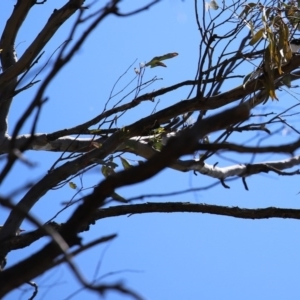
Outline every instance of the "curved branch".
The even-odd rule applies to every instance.
[[[227,216],[237,218],[258,220],[259,219],[279,218],[300,219],[300,209],[292,209],[269,207],[265,208],[253,209],[234,207],[204,204],[197,204],[178,202],[153,203],[149,202],[143,204],[127,205],[115,206],[103,209],[98,209],[93,216],[96,220],[124,215],[128,215],[148,213],[173,213],[177,212],[204,213],[216,215]]]
[[[161,1],[162,0],[153,0],[153,1],[142,7],[133,11],[126,13],[120,13],[118,10],[114,12],[114,14],[120,17],[126,17],[134,15],[139,13],[150,8],[151,7]]]
[[[36,135],[25,134],[17,137],[14,143],[14,147],[17,149],[24,149],[26,145],[26,150],[47,151],[59,152],[84,153],[96,148],[91,145],[91,141],[103,144],[106,139],[102,138],[93,139],[89,138],[79,138],[67,136],[52,141],[48,139],[46,134],[34,134]],[[2,145],[1,149],[1,153],[9,153],[11,144],[11,138],[7,136]]]
[[[71,162],[66,163],[45,175],[42,179],[33,186],[19,202],[9,216],[4,226],[0,232],[0,240],[13,235],[20,226],[25,217],[19,214],[19,210],[28,213],[32,207],[41,197],[63,180],[85,168],[93,164],[95,158],[102,159],[117,149],[120,144],[121,144],[130,137],[129,134],[122,131],[118,131],[109,138],[105,142],[100,149],[95,149],[76,159]]]
[[[197,213],[217,215],[232,217],[236,218],[257,220],[273,218],[292,219],[300,219],[300,209],[294,209],[270,207],[254,209],[206,204],[195,204],[188,202],[164,202],[160,203],[156,202],[148,202],[142,204],[124,205],[114,206],[102,209],[98,209],[91,215],[89,220],[80,231],[84,231],[89,225],[94,223],[97,220],[127,215],[129,217],[135,214],[156,213]],[[24,248],[46,235],[44,229],[37,229],[37,230],[14,237],[4,243],[4,246],[11,250],[15,250]],[[59,232],[64,224],[59,225],[54,223],[49,224]]]
[[[3,31],[0,42],[0,49],[2,50],[1,57],[2,66],[4,70],[5,70],[17,61],[15,59],[14,48],[15,40],[18,32],[24,21],[29,11],[34,4],[34,1],[23,1],[19,0],[14,7],[14,9],[11,15],[7,21],[6,25]]]
[[[17,63],[0,75],[0,86],[1,88],[9,82],[18,75],[25,71],[30,65],[35,58],[40,52],[61,26],[80,8],[84,2],[84,0],[70,0],[63,7],[59,9],[54,11],[43,28],[32,43],[26,50],[22,56]]]
[[[34,1],[21,1],[19,0],[15,6],[13,11],[10,17],[7,22],[0,40],[0,48],[2,51],[0,56],[1,58],[1,63],[4,73],[1,74],[6,73],[8,69],[15,65],[17,61],[17,57],[15,51],[14,45],[17,34],[30,9],[34,5]],[[17,83],[17,76],[13,76],[10,81],[9,85],[1,91],[0,96],[0,145],[4,139],[7,132],[8,125],[7,124],[7,117],[11,103],[12,99],[9,95],[11,94]]]
[[[79,243],[77,233],[80,228],[89,221],[92,214],[116,188],[140,182],[152,177],[182,155],[194,147],[200,138],[207,134],[208,127],[213,131],[219,130],[226,127],[233,122],[239,122],[249,117],[249,107],[242,105],[196,123],[195,127],[186,129],[180,136],[173,139],[163,148],[161,152],[155,155],[149,160],[143,164],[108,177],[95,188],[93,193],[85,198],[85,201],[78,207],[62,229],[61,235],[70,247]],[[12,289],[20,285],[24,280],[28,281],[49,269],[53,266],[53,260],[61,253],[53,242],[51,242],[38,252],[27,259],[0,273],[0,298]],[[43,193],[42,195],[49,190],[49,183],[40,181],[17,205],[18,209],[13,210],[5,224],[7,230],[5,234],[10,233],[15,231],[15,226],[23,221],[23,217],[18,214],[18,210],[22,209],[25,214]],[[59,181],[69,175],[69,172],[56,177],[52,172],[49,179],[51,183]],[[16,279],[15,274],[15,270],[22,270],[22,279]],[[114,134],[113,137],[119,138],[122,136]],[[72,169],[76,168],[76,164],[72,163]],[[36,268],[30,268],[33,264]],[[66,168],[67,163],[62,167]],[[29,194],[33,196],[32,200]],[[38,187],[37,191],[33,190]],[[4,234],[1,238],[5,238]]]
[[[149,127],[149,124],[162,124],[167,122],[171,119],[177,116],[190,112],[202,110],[213,110],[224,106],[246,97],[246,96],[250,95],[255,91],[259,91],[264,89],[264,82],[263,84],[264,75],[262,75],[257,79],[250,81],[244,88],[243,84],[235,88],[223,93],[213,96],[209,97],[197,96],[189,100],[184,100],[166,108],[133,124],[134,127],[138,122],[140,127],[141,126],[146,128]],[[287,74],[298,68],[300,64],[300,55],[294,55],[292,60],[286,65],[282,69],[284,74]],[[277,72],[278,70],[274,70],[274,80],[277,80],[283,76]],[[129,125],[128,130],[132,129]],[[283,84],[278,84],[279,87]],[[249,103],[253,101],[251,100]]]
[[[148,123],[148,125],[143,125],[146,127],[157,122],[162,124],[179,115],[194,111],[215,109],[238,100],[245,97],[249,94],[252,93],[260,81],[256,79],[246,85],[247,91],[242,85],[227,92],[208,98],[202,98],[196,97],[190,100],[184,100],[158,112],[148,117],[144,118],[144,123]],[[141,95],[130,102],[111,109],[84,123],[69,129],[65,129],[54,132],[47,135],[47,138],[51,141],[66,135],[79,134],[86,130],[91,126],[96,124],[105,118],[110,116],[116,113],[130,109],[140,104],[141,101],[150,100],[160,95],[162,95],[184,86],[189,85],[196,85],[200,80],[187,80],[159,90]],[[300,56],[295,56],[292,64],[290,63],[288,69],[286,65],[285,72],[290,72],[294,69],[298,68],[298,63],[300,63]],[[262,99],[250,99],[247,103],[252,104],[253,107],[266,100],[266,96],[264,94]],[[299,79],[299,71],[294,74],[291,74],[291,81]],[[257,90],[263,88],[262,84],[258,86]],[[283,83],[278,83],[277,88],[283,85]],[[215,81],[219,80],[217,77]],[[253,104],[255,100],[255,105]]]
[[[223,179],[234,176],[248,176],[263,172],[273,171],[279,174],[278,171],[294,167],[300,164],[299,155],[291,158],[278,161],[269,161],[252,164],[244,164],[234,165],[227,167],[218,167],[214,165],[210,165],[198,160],[182,160],[178,159],[169,165],[168,167],[181,172],[196,171],[200,173],[214,178]],[[64,137],[52,142],[47,140],[46,135],[42,134],[35,137],[28,149],[48,151],[77,152],[87,152],[94,148],[90,138],[84,139],[78,139],[71,137]],[[201,144],[195,147],[191,152],[198,150],[216,151],[223,150],[234,151],[240,153],[284,153],[293,154],[300,146],[300,140],[290,144],[279,146],[252,147],[248,146],[242,146],[230,143],[210,144]],[[117,146],[114,152],[126,152],[135,154],[146,159],[150,159],[154,155],[158,153],[152,146],[136,137],[135,137]],[[31,136],[24,135],[18,138],[16,145],[21,147]],[[93,140],[93,142],[103,144],[107,139],[102,138]]]

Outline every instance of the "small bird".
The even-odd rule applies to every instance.
[[[300,39],[292,39],[290,42],[290,47],[293,53],[298,53],[298,52],[300,48]]]

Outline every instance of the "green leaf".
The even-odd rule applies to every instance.
[[[154,141],[153,144],[153,148],[156,150],[161,151],[164,145],[163,145],[161,141]]]
[[[253,74],[253,72],[250,73],[244,77],[243,84],[243,88],[245,89],[246,88],[246,84],[248,83],[250,79]]]
[[[240,13],[239,17],[240,19],[243,15],[247,16],[249,14],[249,10],[257,5],[257,3],[250,3],[246,4],[242,12]]]
[[[125,170],[130,169],[132,166],[126,159],[120,156],[120,159],[123,166]]]
[[[153,68],[159,66],[163,67],[167,67],[164,63],[156,60],[155,60],[151,62],[151,68]]]
[[[89,132],[91,134],[99,134],[103,131],[100,129],[90,129]]]
[[[269,40],[271,42],[270,43],[266,49],[265,52],[264,58],[265,66],[264,70],[266,75],[263,81],[264,81],[264,85],[265,89],[268,93],[272,100],[278,100],[275,91],[276,88],[274,82],[274,72],[271,66],[272,66],[272,60],[273,62],[276,58],[274,56],[274,43]]]
[[[161,134],[165,132],[165,129],[162,127],[160,127],[153,130],[154,135],[155,134]]]
[[[284,76],[282,80],[283,83],[289,88],[291,88],[291,77],[289,73],[288,75]]]
[[[104,165],[108,167],[114,168],[118,167],[118,164],[117,164],[112,161],[108,161],[100,159],[94,158],[90,160],[93,161],[95,163],[102,165]]]
[[[256,32],[250,41],[250,43],[249,44],[253,46],[254,45],[263,37],[263,34],[265,30],[266,29],[262,28]]]
[[[101,169],[101,171],[104,176],[105,177],[107,178],[109,176],[115,174],[115,172],[113,168],[103,165]]]
[[[160,61],[172,58],[178,55],[179,54],[175,52],[173,53],[169,53],[161,56],[157,56],[153,58],[147,63],[146,62],[145,66],[150,66],[152,68],[159,66],[167,67],[166,66],[166,65]]]
[[[70,188],[75,189],[77,188],[77,185],[75,183],[71,182],[69,182],[69,184]]]
[[[123,203],[127,203],[128,201],[124,198],[118,194],[114,192],[109,196],[115,200]]]
[[[137,149],[137,142],[133,140],[127,140],[123,143],[127,146],[126,147],[130,149],[135,150]]]

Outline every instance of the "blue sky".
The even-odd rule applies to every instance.
[[[86,279],[98,278],[113,272],[117,273],[102,279],[106,283],[123,282],[146,299],[299,299],[300,242],[298,238],[299,221],[278,219],[254,221],[209,215],[175,213],[171,214],[150,214],[125,216],[100,220],[88,232],[81,234],[84,244],[103,235],[117,233],[119,237],[107,245],[96,247],[74,260]],[[180,53],[176,58],[166,61],[167,68],[146,69],[145,79],[162,78],[150,87],[147,91],[171,85],[181,81],[194,78],[197,66],[199,38],[194,15],[192,1],[166,0],[147,11],[135,16],[126,18],[109,17],[98,27],[71,62],[50,85],[46,92],[49,99],[43,109],[37,131],[50,133],[63,128],[67,128],[88,120],[101,112],[117,79],[136,60],[134,66],[171,51]],[[145,199],[144,201],[176,201],[246,207],[250,208],[274,206],[278,207],[299,208],[300,204],[298,177],[282,177],[271,173],[249,177],[247,181],[250,190],[246,192],[241,180],[229,181],[230,189],[225,189],[220,185],[213,189],[171,197]],[[191,173],[180,173],[170,170],[165,170],[146,182],[119,189],[118,193],[125,197],[132,197],[152,193],[163,193],[205,186],[216,181],[201,175],[195,176]],[[41,152],[27,152],[26,157],[39,165],[32,170],[18,162],[2,186],[1,195],[7,195],[22,183],[35,182],[43,176],[60,154]],[[80,287],[67,266],[61,266],[36,279],[40,291],[36,299],[65,299]],[[17,52],[20,57],[54,9],[60,7],[60,1],[48,1],[32,10],[17,39]],[[155,99],[156,103],[148,102],[144,103],[118,120],[118,126],[122,127],[150,114],[159,100],[156,111],[186,98],[190,89],[185,88]],[[34,208],[33,214],[42,224],[51,218],[62,207],[61,203],[70,199],[75,191],[65,186],[58,190],[47,193]],[[37,90],[38,85],[16,97],[9,116],[10,132]],[[65,41],[74,19],[70,19],[61,29],[45,49],[45,54],[33,72],[37,72],[54,51]],[[12,252],[8,258],[9,265],[26,257],[39,249],[48,240],[44,239],[28,249]],[[290,99],[287,93],[281,92],[279,102],[268,102],[264,109],[279,111],[288,104],[297,103],[297,99]],[[282,132],[268,139],[265,144],[284,144],[296,139],[292,132],[285,136]],[[84,186],[90,186],[103,179],[99,167],[83,177]],[[3,2],[0,14],[0,28],[2,28],[13,7],[14,1]],[[136,76],[132,67],[121,80],[116,90],[120,90]],[[71,299],[98,299],[96,294],[83,290]],[[27,299],[31,293],[29,289],[23,294],[18,290],[8,295],[5,299],[16,299],[22,294],[21,299]],[[282,159],[282,155],[265,155],[255,159],[259,161]],[[231,158],[243,162],[250,162],[251,156],[232,154]],[[133,1],[123,1],[122,7],[126,12],[133,8]],[[235,134],[232,142],[241,143],[249,138]],[[58,216],[56,222],[63,222],[72,211],[67,211]],[[109,293],[105,299],[127,299],[115,293]],[[219,166],[232,165],[230,161],[218,158]],[[1,207],[0,221],[4,222],[8,212]],[[29,133],[30,121],[22,128],[22,133]],[[34,228],[25,222],[23,228],[28,231]],[[227,29],[226,24],[218,30],[220,34]],[[121,97],[116,97],[109,105],[114,105]],[[241,84],[242,80],[236,79],[235,86]],[[22,197],[21,193],[13,199],[17,201]],[[134,156],[123,156],[132,159],[140,159]],[[216,158],[207,161],[213,165]],[[79,179],[73,179],[76,184],[80,185]],[[43,78],[49,69],[38,77]],[[250,66],[244,75],[252,71]]]

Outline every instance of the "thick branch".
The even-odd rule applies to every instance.
[[[23,198],[16,206],[16,209],[12,211],[7,220],[2,231],[0,233],[0,240],[9,236],[14,235],[17,229],[21,226],[24,216],[19,214],[19,211],[29,212],[32,207],[47,191],[55,186],[61,181],[76,173],[82,169],[92,164],[94,158],[101,159],[114,152],[120,145],[131,137],[140,134],[142,127],[140,123],[144,124],[144,118],[141,121],[117,132],[107,139],[100,149],[95,149],[76,159],[59,167],[47,175],[36,184]],[[202,121],[201,125],[197,124],[192,128],[181,132],[179,137],[174,138],[181,145],[175,145],[171,148],[167,145],[161,153],[165,153],[164,151],[172,152],[172,156],[167,153],[164,158],[159,157],[160,162],[163,158],[166,161],[161,165],[155,161],[156,154],[151,158],[156,165],[161,168],[169,166],[173,162],[181,155],[189,153],[195,146],[201,135],[205,135],[211,132],[225,128],[236,121],[245,119],[248,113],[248,109],[244,104],[243,106],[232,109],[215,116],[206,119]],[[113,191],[106,195],[109,196]],[[154,176],[149,174],[148,176]],[[184,142],[179,142],[184,140]]]
[[[77,233],[80,228],[89,221],[92,214],[116,188],[123,186],[129,185],[143,181],[153,176],[166,167],[179,157],[192,149],[201,137],[207,134],[208,130],[215,131],[226,127],[233,122],[238,122],[246,119],[249,115],[249,109],[244,105],[238,107],[200,121],[192,128],[185,129],[180,136],[173,139],[163,148],[161,152],[155,155],[149,160],[143,164],[108,177],[95,188],[93,193],[85,198],[83,204],[79,206],[71,217],[62,228],[61,235],[70,246],[74,245],[78,243]],[[54,243],[50,243],[41,250],[31,256],[31,257],[0,273],[0,298],[12,289],[18,286],[25,281],[30,280],[53,266],[53,259],[61,253]],[[9,219],[4,225],[9,227],[9,223],[16,225],[16,218],[18,223],[22,220],[15,210],[10,214]],[[15,275],[17,270],[22,270],[22,279],[16,279]],[[38,199],[33,200],[28,199],[25,201],[34,202]],[[33,264],[36,268],[30,268]]]
[[[8,20],[2,34],[0,44],[0,49],[2,50],[1,55],[1,60],[3,69],[5,70],[15,63],[14,45],[17,34],[27,15],[30,9],[33,5],[35,1],[23,1],[19,0],[14,7],[12,14]]]
[[[19,0],[14,7],[12,14],[8,20],[2,34],[0,42],[1,56],[1,63],[3,70],[3,74],[17,62],[17,58],[14,47],[17,34],[30,9],[34,3],[33,1],[21,1]],[[11,79],[9,84],[1,91],[0,96],[0,146],[5,136],[8,128],[7,121],[7,117],[9,110],[11,104],[12,98],[8,96],[12,91],[15,87],[17,82],[17,74],[11,78]]]
[[[232,217],[236,218],[257,220],[273,218],[292,219],[300,219],[300,209],[293,209],[270,207],[253,209],[204,204],[198,204],[179,202],[172,202],[154,203],[148,202],[143,204],[123,205],[110,207],[103,209],[97,209],[90,217],[90,221],[82,228],[88,228],[88,226],[98,220],[113,217],[117,217],[127,215],[130,217],[135,214],[156,213],[197,213],[217,215]],[[37,240],[46,235],[44,230],[38,228],[37,230],[14,237],[5,242],[11,250],[21,249],[28,246]],[[62,225],[54,224],[54,227],[59,233]]]
[[[178,159],[169,165],[168,167],[181,172],[196,171],[204,175],[219,179],[225,179],[234,176],[240,176],[245,177],[264,172],[283,170],[300,165],[300,156],[293,157],[277,161],[266,161],[253,164],[241,164],[224,167],[220,167],[208,164],[196,159],[188,160],[182,160]],[[77,139],[70,137],[65,137],[52,142],[47,141],[46,135],[37,135],[28,149],[38,150],[76,152],[87,152],[94,148],[91,143],[91,139]],[[195,147],[191,152],[192,153],[197,150],[208,150],[213,151],[224,150],[235,151],[241,153],[265,153],[269,152],[274,153],[292,153],[300,147],[300,141],[296,141],[295,143],[279,146],[253,147],[242,146],[228,143],[214,144],[202,144]],[[153,147],[146,142],[140,141],[139,138],[134,138],[120,145],[114,152],[128,152],[133,153],[148,160],[154,155],[158,153]],[[21,145],[26,142],[29,136],[23,136],[18,139],[16,145]],[[107,140],[102,138],[93,141],[102,144]]]
[[[57,139],[53,141],[48,140],[46,134],[36,134],[33,136],[29,134],[18,136],[14,142],[15,149],[24,149],[24,146],[26,146],[26,150],[47,151],[57,152],[84,153],[89,151],[95,147],[91,147],[91,141],[103,144],[106,139],[102,138],[93,139],[89,138],[78,138],[67,136]],[[9,153],[11,144],[11,138],[7,136],[1,148],[1,153]]]
[[[14,235],[24,219],[24,214],[20,216],[19,211],[23,211],[25,214],[29,212],[33,205],[46,193],[52,188],[56,186],[58,183],[94,163],[93,158],[103,158],[114,151],[126,138],[126,134],[119,131],[113,135],[104,143],[100,149],[95,149],[78,158],[59,167],[47,174],[29,190],[16,206],[16,207],[10,214],[4,226],[6,230],[0,230],[0,240],[7,237]]]
[[[0,87],[3,87],[5,85],[18,75],[25,71],[30,65],[35,58],[53,36],[59,28],[68,19],[81,7],[85,0],[70,0],[60,9],[54,11],[48,20],[46,24],[32,43],[27,49],[17,63],[6,71],[0,75]]]

